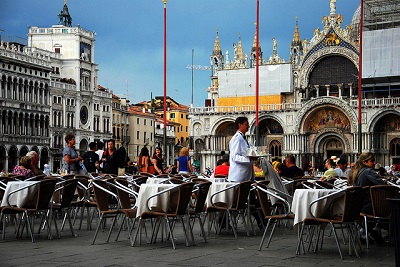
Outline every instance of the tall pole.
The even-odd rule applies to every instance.
[[[260,143],[259,142],[259,0],[256,0],[256,128],[255,126],[256,134],[256,140],[255,144],[257,147]]]
[[[166,73],[167,65],[167,53],[166,46],[167,42],[166,37],[167,39],[166,27],[167,19],[166,21],[167,13],[166,5],[168,1],[169,0],[161,0],[164,4],[164,94],[163,105],[164,109],[163,116],[164,125],[163,134],[163,146],[165,161],[168,165],[167,159],[168,161],[167,148],[167,98],[167,71]]]
[[[191,77],[191,91],[192,89],[191,102],[193,108],[194,100],[194,49],[192,49],[192,60]]]
[[[358,82],[358,154],[360,155],[362,152],[362,99],[362,55],[363,25],[363,0],[361,0],[360,7],[360,27],[359,32],[360,30],[359,37],[359,63]]]

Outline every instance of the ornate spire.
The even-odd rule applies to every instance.
[[[330,14],[331,16],[336,14],[336,0],[330,0]]]
[[[252,44],[252,46],[250,56],[251,54],[251,66],[254,66],[256,61],[255,62],[256,58],[257,42],[257,29],[254,36],[253,46]],[[258,40],[258,48],[259,64],[262,64],[262,52],[260,42],[260,40]]]
[[[220,47],[220,42],[218,34],[218,26],[216,32],[216,37],[214,45],[214,49],[212,55],[215,56],[222,56],[221,45]]]
[[[242,60],[246,59],[245,58],[243,50],[241,38],[240,33],[239,34],[239,39],[237,48],[236,53],[237,59]]]
[[[64,4],[63,11],[62,9],[58,15],[59,20],[59,24],[62,25],[70,27],[72,26],[72,19],[69,13],[68,8],[66,1],[67,0],[64,0]]]
[[[257,43],[256,45],[257,39],[257,31],[255,31],[253,43],[251,51],[253,52],[253,51],[255,52],[256,51]],[[261,52],[261,47],[259,39],[258,41],[259,53]]]
[[[298,24],[298,18],[296,15],[296,24],[293,38],[292,43],[293,46],[296,46],[301,44],[301,40],[300,35]]]

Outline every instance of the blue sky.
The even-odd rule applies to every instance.
[[[132,103],[150,99],[151,92],[154,96],[163,95],[163,4],[161,0],[68,0],[67,4],[73,20],[73,26],[79,25],[85,29],[96,32],[95,61],[99,66],[99,84],[110,89],[119,96],[127,96]],[[192,61],[192,49],[194,49],[194,65],[209,66],[217,27],[223,53],[228,50],[231,58],[233,54],[233,43],[237,43],[240,35],[245,53],[249,55],[254,36],[256,15],[256,0],[169,0],[167,4],[167,94],[180,103],[187,105],[191,104],[192,79],[191,70],[186,68]],[[322,17],[330,14],[329,0],[286,0],[274,1],[260,0],[260,41],[264,58],[268,58],[272,53],[272,37],[278,41],[278,54],[287,61],[295,25],[295,17],[298,16],[301,38],[311,39],[315,28],[322,28]],[[0,23],[1,35],[27,38],[27,26],[50,27],[58,22],[57,15],[63,7],[63,0],[0,0]],[[194,106],[203,106],[207,95],[205,90],[210,84],[210,71],[194,70]],[[349,25],[360,0],[337,0],[337,13],[342,14],[344,19],[343,26]]]

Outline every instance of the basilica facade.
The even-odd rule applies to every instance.
[[[293,40],[290,46],[290,59],[287,63],[277,54],[277,43],[274,39],[273,54],[268,60],[264,59],[260,44],[256,45],[256,36],[249,57],[243,51],[241,39],[235,47],[235,53],[230,61],[228,51],[223,55],[217,31],[211,59],[212,76],[205,107],[194,107],[190,109],[193,156],[202,163],[202,168],[214,167],[222,151],[229,152],[229,142],[236,131],[234,121],[239,116],[247,116],[251,125],[247,139],[272,157],[284,157],[289,154],[295,155],[299,167],[312,161],[315,168],[322,168],[324,159],[334,156],[338,157],[344,154],[349,161],[355,161],[359,153],[370,151],[376,154],[377,162],[383,165],[400,162],[400,113],[398,107],[400,103],[400,75],[399,62],[400,48],[396,37],[400,37],[400,30],[394,21],[398,21],[398,13],[399,4],[383,0],[366,1],[364,8],[365,22],[363,29],[362,94],[358,94],[358,86],[360,46],[360,8],[356,10],[351,24],[346,27],[342,25],[343,17],[336,12],[336,1],[330,1],[330,9],[322,19],[323,29],[315,29],[311,40],[300,39],[300,30],[296,20]],[[259,65],[259,81],[258,108],[256,111],[255,72],[255,64],[258,59]],[[393,14],[383,16],[389,7]],[[382,26],[382,18],[390,21]],[[258,136],[255,122],[258,116]]]

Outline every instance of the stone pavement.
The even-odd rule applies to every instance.
[[[295,255],[297,237],[297,231],[285,229],[281,226],[277,228],[270,246],[257,251],[262,234],[259,230],[256,236],[247,237],[243,228],[239,229],[238,240],[234,238],[233,234],[223,231],[221,235],[216,235],[212,232],[207,243],[198,235],[199,231],[195,232],[196,246],[186,247],[181,227],[177,225],[174,231],[177,249],[173,250],[170,240],[153,244],[148,244],[143,240],[141,246],[131,247],[126,232],[122,231],[119,241],[115,242],[116,228],[109,243],[105,242],[108,228],[103,232],[99,232],[95,245],[90,245],[95,231],[88,231],[84,225],[85,230],[76,230],[77,237],[72,237],[67,227],[61,234],[61,239],[47,240],[45,232],[35,236],[37,241],[33,244],[25,233],[21,239],[15,239],[13,235],[13,227],[8,226],[6,230],[6,239],[0,242],[0,266],[137,266],[272,266],[395,266],[395,256],[394,246],[386,245],[382,246],[372,245],[368,251],[364,248],[360,258],[348,255],[347,246],[341,245],[345,260],[341,260],[333,237],[326,236],[324,242],[323,249],[316,253],[310,252],[299,255]]]

